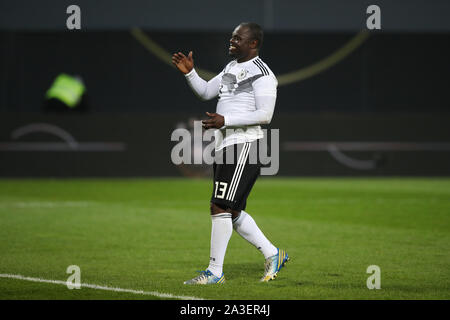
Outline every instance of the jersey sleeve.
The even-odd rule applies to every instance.
[[[223,71],[210,80],[206,81],[199,76],[194,68],[190,72],[185,75],[189,85],[194,92],[200,99],[205,100],[209,100],[214,98],[218,96],[220,87],[221,80],[223,73]]]
[[[272,96],[276,97],[277,93],[277,90],[278,82],[274,76],[270,75],[266,76],[264,76],[259,78],[255,81],[253,83],[253,88],[255,97],[258,96]]]
[[[225,126],[237,126],[252,125],[269,124],[273,116],[276,101],[277,91],[277,81],[275,77],[268,75],[259,78],[253,82],[253,87],[255,98],[256,111],[251,111],[235,113],[225,116]]]

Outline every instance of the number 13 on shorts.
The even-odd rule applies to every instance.
[[[228,187],[228,183],[224,182],[220,182],[216,181],[215,184],[215,188],[214,197],[220,199],[224,199],[227,187]]]

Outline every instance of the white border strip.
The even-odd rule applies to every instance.
[[[242,159],[242,163],[239,169],[238,175],[236,176],[236,180],[231,192],[230,199],[228,200],[234,201],[235,194],[241,178],[249,153],[250,148],[251,146],[249,142],[246,146],[244,158]]]
[[[96,285],[93,284],[81,283],[81,287],[99,290],[127,293],[142,295],[154,296],[160,298],[170,299],[191,300],[206,300],[198,297],[186,296],[180,296],[164,293],[153,291],[147,291],[128,289]],[[53,280],[49,280],[38,278],[28,277],[20,275],[8,274],[0,274],[0,278],[4,278],[22,280],[35,282],[55,284],[62,285],[67,285],[67,281]]]
[[[228,192],[227,193],[226,200],[229,200],[230,198],[231,190],[235,182],[236,175],[238,171],[238,169],[240,165],[245,150],[246,144],[244,144],[241,150],[241,152],[239,156],[239,158],[236,165],[231,182],[229,186]],[[233,146],[234,148],[234,145]]]
[[[227,195],[226,200],[231,200],[232,202],[232,190],[234,189],[236,182],[237,176],[238,176],[242,166],[244,166],[246,161],[246,156],[245,154],[247,149],[249,145],[248,143],[245,143],[242,148],[233,176]]]

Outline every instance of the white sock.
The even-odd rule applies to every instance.
[[[209,265],[207,269],[213,273],[216,277],[221,277],[223,270],[223,264],[226,251],[228,243],[233,231],[231,213],[219,213],[221,214],[211,215],[212,221],[211,240],[210,257],[210,261]]]
[[[233,220],[233,226],[234,230],[238,233],[245,239],[257,248],[264,255],[265,259],[277,254],[277,249],[265,236],[256,224],[254,220],[249,214],[242,210],[239,216]]]

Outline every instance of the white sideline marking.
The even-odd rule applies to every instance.
[[[89,284],[85,283],[81,283],[81,287],[89,288],[92,289],[110,291],[128,293],[143,295],[147,295],[154,296],[161,298],[165,298],[185,300],[204,300],[203,298],[188,296],[180,296],[164,293],[153,291],[147,291],[128,289],[119,288]],[[6,274],[0,274],[0,278],[5,278],[22,280],[36,282],[55,284],[63,285],[67,285],[66,281],[55,280],[51,280],[29,277],[24,276],[20,275]]]

